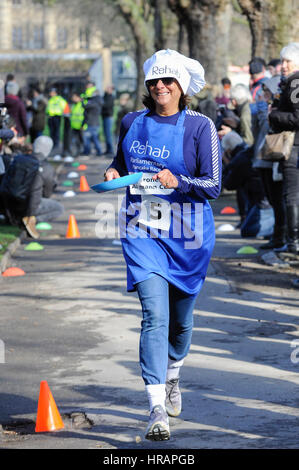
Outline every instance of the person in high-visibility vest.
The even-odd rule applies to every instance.
[[[57,94],[57,89],[52,88],[49,93],[49,98],[47,107],[46,112],[48,116],[48,124],[50,132],[50,135],[54,143],[54,149],[58,150],[60,142],[60,132],[61,118],[65,115],[69,114],[70,110],[69,106],[66,100],[61,96]]]
[[[72,99],[70,121],[72,133],[72,140],[74,151],[72,156],[76,157],[81,154],[81,149],[83,145],[83,130],[84,112],[84,108],[82,103],[82,99],[79,94],[73,92],[71,100]]]
[[[100,125],[100,120],[102,105],[102,100],[98,90],[95,85],[93,81],[87,81],[85,92],[81,96],[83,100],[84,112],[83,133],[84,147],[83,151],[84,155],[90,155],[91,151],[91,143],[95,146],[96,153],[99,157],[102,154],[101,144],[99,139]]]
[[[88,99],[92,97],[93,95],[97,93],[97,89],[93,82],[89,81],[88,81],[86,85],[86,89],[85,90],[80,96],[82,99],[83,104],[86,105],[88,101]]]

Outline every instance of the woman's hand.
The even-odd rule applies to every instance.
[[[104,181],[110,181],[112,180],[120,177],[119,173],[116,169],[112,168],[109,168],[104,174]]]
[[[164,187],[168,189],[174,189],[178,187],[178,181],[176,177],[167,169],[165,169],[157,173],[153,176],[153,180],[155,180],[159,179],[159,180]]]
[[[223,125],[221,126],[221,130],[218,131],[218,135],[220,136],[224,136],[228,134],[228,133],[232,131],[232,129],[230,127]]]

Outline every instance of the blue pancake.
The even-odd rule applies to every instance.
[[[143,174],[142,172],[136,172],[138,173],[134,173],[108,181],[102,182],[102,183],[91,186],[91,189],[99,193],[103,192],[117,189],[125,187],[130,185],[135,184],[140,180]]]

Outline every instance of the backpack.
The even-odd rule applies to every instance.
[[[26,206],[27,202],[34,179],[39,170],[39,161],[30,155],[16,155],[8,166],[7,170],[2,179],[0,189],[0,195],[5,207],[11,212],[16,213],[23,211]]]

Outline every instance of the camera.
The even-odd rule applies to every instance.
[[[224,114],[226,109],[226,106],[223,104],[218,104],[217,109],[217,111],[221,113],[222,114]]]
[[[7,108],[3,106],[0,105],[0,129],[5,129],[9,128],[9,123],[10,117],[7,113]]]
[[[4,86],[4,84],[3,80],[0,80],[0,129],[4,128],[5,126],[5,119],[7,115],[7,110],[5,106]]]

